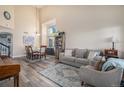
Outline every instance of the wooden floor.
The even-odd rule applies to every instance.
[[[18,86],[23,87],[57,87],[59,86],[50,80],[41,75],[40,72],[41,71],[45,69],[51,64],[55,64],[56,62],[55,58],[53,57],[47,57],[47,60],[42,60],[38,62],[29,62],[24,59],[26,58],[19,58],[13,59],[13,61],[20,64],[21,65],[20,80],[20,85]],[[1,81],[0,82],[0,87],[11,87],[15,86],[13,84],[13,78],[9,79]]]

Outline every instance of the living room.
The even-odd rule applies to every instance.
[[[0,86],[7,87],[19,86],[22,87],[82,87],[92,86],[101,87],[115,87],[124,86],[122,68],[123,70],[123,62],[119,62],[124,60],[124,48],[123,50],[124,42],[124,36],[123,38],[124,30],[124,22],[123,15],[124,17],[123,9],[124,11],[124,6],[116,5],[111,6],[109,5],[49,5],[6,5],[2,6],[1,4],[0,9],[0,35],[1,43],[6,36],[10,44],[9,48],[10,53],[8,52],[11,58],[7,59],[3,56],[1,52],[1,57],[4,57],[0,61],[3,62],[0,69],[2,69],[0,75],[8,73],[5,68],[4,70],[2,67],[5,60],[5,65],[6,67],[6,62],[10,61],[16,63],[15,68],[18,67],[16,76],[11,75],[7,76],[6,75],[4,80],[2,75],[0,79]],[[33,57],[28,54],[24,46],[28,46],[32,44],[32,49],[36,50],[42,47],[40,46],[45,46],[45,54],[41,55],[38,51],[37,54]],[[61,37],[61,32],[64,32],[64,38],[62,42],[62,46],[63,50],[59,52],[57,56],[56,52],[56,47],[55,38],[60,35]],[[89,68],[97,65],[98,68],[102,64],[104,67],[112,65],[115,68],[109,68],[110,71],[105,72],[96,70]],[[55,28],[55,31],[50,32],[51,36],[49,34],[50,27]],[[50,54],[48,50],[52,49],[54,53]],[[110,62],[109,58],[113,60],[114,58],[114,62]],[[52,44],[49,42],[53,39]],[[96,58],[94,63],[93,57]],[[14,68],[12,67],[12,71],[15,71]],[[26,38],[31,38],[31,42],[29,39]],[[105,61],[104,65],[102,61]],[[6,73],[3,73],[5,69]],[[4,45],[5,47],[8,45]],[[0,51],[4,51],[1,49]],[[88,60],[84,60],[84,58]],[[92,78],[88,77],[92,76]],[[6,49],[3,50],[6,51]],[[110,72],[113,71],[113,73]]]

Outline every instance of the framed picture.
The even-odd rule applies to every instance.
[[[23,44],[26,45],[34,45],[34,37],[32,36],[23,36]]]

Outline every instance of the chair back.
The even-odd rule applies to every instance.
[[[32,46],[28,46],[28,51],[29,53],[33,53],[33,51]]]
[[[41,45],[40,47],[40,51],[42,54],[46,54],[46,52],[47,46],[45,45]]]
[[[28,52],[28,46],[25,46],[26,55]]]

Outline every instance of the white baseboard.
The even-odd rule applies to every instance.
[[[17,56],[12,56],[12,58],[14,58],[23,57],[27,55],[15,55]]]

